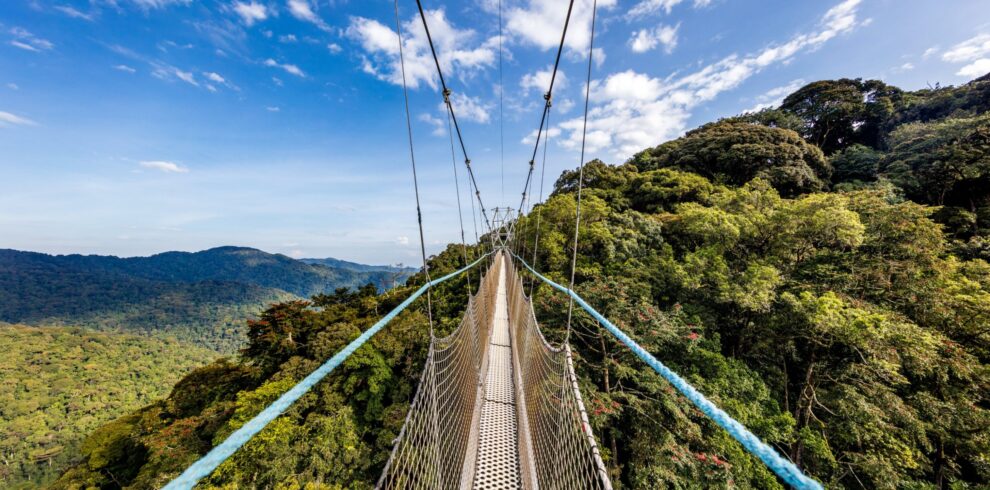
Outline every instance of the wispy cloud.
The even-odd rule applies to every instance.
[[[15,38],[10,41],[10,45],[25,50],[35,52],[40,52],[53,49],[55,44],[45,39],[37,37],[25,29],[18,27],[14,27],[9,31]]]
[[[280,68],[288,73],[302,78],[306,77],[305,73],[297,66],[293,64],[283,63],[278,62],[270,58],[264,61],[265,66]]]
[[[191,72],[182,70],[173,66],[154,62],[153,65],[152,75],[163,80],[173,80],[177,79],[199,88],[200,84],[196,79],[195,75]]]
[[[663,48],[666,53],[672,53],[676,47],[678,42],[678,32],[680,24],[672,26],[666,26],[661,24],[652,29],[644,29],[634,32],[629,42],[630,47],[633,52],[642,53],[650,51],[659,46]]]
[[[428,113],[423,113],[418,116],[419,120],[428,124],[434,128],[430,133],[436,136],[443,136],[447,134],[446,122],[438,117]]]
[[[116,70],[128,73],[136,73],[136,69],[124,64],[120,64],[113,67]]]
[[[36,126],[37,123],[27,118],[19,116],[9,112],[0,111],[0,127],[4,127],[16,125],[27,126]]]
[[[782,103],[784,98],[805,85],[806,81],[803,79],[796,79],[785,85],[773,88],[756,98],[757,105],[743,112],[757,112],[763,109],[777,107]]]
[[[142,161],[138,164],[144,168],[156,170],[166,173],[188,173],[189,169],[173,162],[167,161]]]
[[[267,7],[263,4],[254,1],[246,2],[236,1],[231,7],[235,13],[239,16],[244,24],[249,27],[258,22],[266,20],[269,15]]]
[[[958,44],[943,53],[942,58],[944,61],[952,63],[969,63],[963,67],[956,73],[958,76],[973,77],[980,76],[990,71],[990,33],[982,33]]]
[[[631,70],[612,74],[602,80],[592,81],[591,96],[595,105],[589,114],[588,129],[588,148],[593,152],[606,151],[618,158],[626,158],[641,149],[675,137],[683,132],[693,111],[698,105],[713,99],[723,92],[736,88],[747,79],[771,65],[788,61],[800,52],[816,49],[835,37],[852,30],[858,26],[857,10],[861,0],[845,0],[828,10],[823,16],[816,30],[798,35],[783,44],[776,44],[744,56],[732,55],[691,73],[672,75],[665,79],[657,78]],[[581,145],[582,118],[575,118],[559,124],[565,133],[561,143],[565,148],[575,149]]]
[[[89,21],[93,21],[95,17],[91,14],[85,13],[71,6],[65,5],[54,6],[54,9],[70,17],[84,20]]]
[[[329,31],[332,29],[319,17],[315,11],[313,4],[311,4],[309,0],[288,0],[287,5],[289,11],[293,17],[308,22],[312,23],[322,30]]]
[[[628,17],[634,17],[652,14],[662,11],[667,14],[671,13],[674,7],[683,2],[685,0],[640,0],[627,14]],[[695,8],[705,7],[711,4],[713,0],[694,0],[693,4]]]

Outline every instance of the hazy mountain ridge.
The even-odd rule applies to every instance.
[[[332,292],[338,288],[357,288],[370,283],[383,290],[405,280],[410,272],[365,265],[370,270],[358,271],[362,264],[352,264],[349,269],[306,263],[285,256],[242,247],[221,247],[198,252],[168,252],[147,257],[124,258],[93,255],[56,255],[0,249],[0,321],[45,325],[73,325],[105,330],[170,331],[178,337],[227,352],[235,351],[243,338],[240,325],[271,302],[307,298],[315,294]]]

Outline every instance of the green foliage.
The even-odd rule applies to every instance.
[[[733,185],[741,185],[755,178],[764,178],[782,193],[789,196],[824,189],[832,171],[819,148],[807,143],[796,133],[789,130],[742,122],[722,121],[709,124],[689,132],[683,137],[638,154],[630,161],[642,170],[652,170],[660,168],[673,168],[697,173],[717,182]]]
[[[5,347],[0,365],[0,450],[5,464],[0,467],[0,487],[34,487],[51,480],[82,454],[92,454],[91,461],[116,473],[132,468],[136,459],[122,459],[116,455],[123,454],[130,458],[140,458],[141,451],[114,436],[119,432],[129,430],[132,416],[101,428],[84,444],[80,444],[87,434],[112,419],[151,402],[166,393],[168,388],[193,367],[213,358],[215,353],[168,339],[120,334],[97,333],[75,328],[7,326],[0,326],[0,344]]]
[[[799,131],[805,139],[819,147],[827,156],[856,143],[878,148],[882,140],[884,126],[903,98],[903,91],[877,80],[842,79],[812,82],[785,98],[779,110],[796,115],[803,121],[803,128]]]
[[[593,306],[725,410],[829,488],[988,488],[990,477],[990,265],[978,257],[990,257],[982,210],[986,205],[986,90],[988,79],[958,87],[908,93],[875,81],[845,80],[814,82],[787,98],[782,107],[709,124],[614,167],[595,160],[585,166],[575,289]],[[248,342],[239,361],[219,361],[187,376],[167,398],[93,433],[80,460],[54,487],[157,488],[369,326],[427,278],[417,272],[406,286],[381,294],[373,288],[327,290],[309,302],[291,301],[272,306],[248,326]],[[380,473],[412,399],[426,350],[423,304],[417,303],[212,475],[207,488],[370,488]],[[784,488],[775,476],[583,312],[576,309],[570,339],[580,386],[599,445],[616,488]],[[563,283],[569,277],[579,172],[563,172],[551,197],[517,222],[515,248],[549,277]],[[441,334],[455,328],[463,311],[465,292],[479,277],[473,273],[433,289],[433,316]],[[564,339],[567,298],[536,282],[533,303],[543,331],[553,342]],[[455,270],[465,262],[457,245],[430,259],[433,276]]]

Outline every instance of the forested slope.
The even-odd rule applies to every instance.
[[[170,387],[195,367],[216,357],[212,351],[167,339],[134,335],[99,333],[73,328],[0,325],[0,344],[4,347],[0,360],[0,454],[4,463],[0,466],[0,487],[36,488],[55,477],[80,455],[80,444],[88,433],[106,422],[148,403],[167,393]]]
[[[990,212],[990,80],[986,77],[963,86],[908,92],[878,81],[840,80],[814,82],[787,97],[781,107],[708,124],[614,166],[595,161],[586,165],[576,289],[586,300],[736,418],[830,488],[988,488],[990,475],[990,266],[987,262]],[[368,289],[273,306],[248,327],[249,345],[238,361],[214,363],[183,379],[168,397],[97,430],[89,438],[82,462],[62,476],[55,488],[106,487],[154,488],[166,482],[376,320],[424,279],[415,275],[407,286],[381,296]],[[425,316],[415,308],[402,316],[213,474],[204,487],[372,488],[403,420],[426,351]],[[615,488],[783,488],[779,480],[584,314],[577,314],[572,341],[582,391]],[[540,220],[537,268],[562,283],[569,273],[578,175],[576,169],[559,177],[551,197],[516,225],[520,250],[530,255]],[[546,334],[560,339],[566,313],[566,298],[540,285],[534,303]],[[459,279],[436,290],[434,315],[449,328],[461,313],[464,283]],[[452,247],[432,260],[437,274],[455,269],[460,251]]]
[[[230,354],[240,347],[244,339],[240,326],[272,302],[303,298],[341,288],[357,288],[370,283],[383,290],[408,277],[407,270],[340,268],[305,263],[284,256],[241,247],[222,247],[194,253],[169,252],[148,257],[125,258],[75,255],[58,256],[0,249],[0,321],[47,325],[83,326],[97,329],[148,332],[166,331],[174,336]]]

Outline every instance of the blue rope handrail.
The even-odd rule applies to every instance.
[[[459,270],[425,284],[366,331],[258,414],[244,425],[229,436],[223,442],[190,466],[180,475],[163,488],[167,490],[190,490],[203,478],[207,476],[277,417],[287,410],[291,405],[331,372],[429,288],[465,272],[484,260],[490,252],[474,262]]]
[[[511,254],[518,260],[533,274],[547,284],[569,295],[574,301],[612,333],[617,339],[628,347],[639,357],[672,385],[705,414],[723,428],[747,450],[758,457],[765,465],[787,483],[800,490],[824,490],[822,484],[806,475],[793,463],[785,459],[774,449],[765,443],[734,418],[710,401],[689,383],[671,370],[640,346],[636,342],[588,304],[575,292],[554,282],[537,272],[518,255]]]

